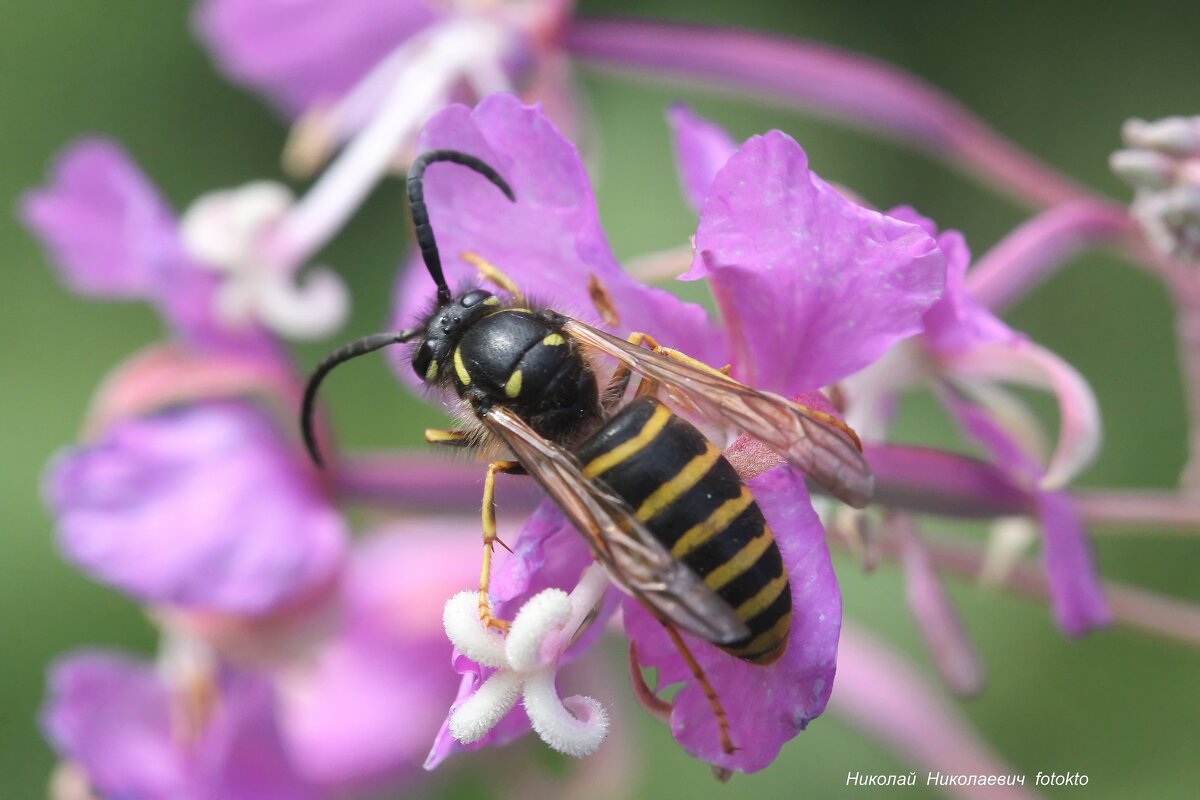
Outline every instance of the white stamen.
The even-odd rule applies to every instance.
[[[587,569],[570,595],[558,589],[548,589],[532,597],[519,611],[505,639],[485,629],[479,617],[477,592],[463,592],[448,600],[443,617],[447,635],[459,651],[481,664],[498,669],[474,694],[450,715],[450,733],[461,743],[468,744],[484,737],[511,709],[520,695],[535,731],[554,750],[578,757],[594,753],[607,737],[608,715],[596,699],[577,696],[561,700],[554,686],[559,659],[602,600],[610,582],[602,566],[594,564]]]
[[[980,585],[994,587],[1003,586],[1039,537],[1038,530],[1032,521],[1023,517],[1012,517],[999,520],[992,525],[979,575]]]
[[[333,332],[344,322],[349,310],[349,296],[341,280],[327,269],[317,269],[301,284],[292,281],[297,264],[286,259],[273,244],[271,237],[293,206],[293,195],[281,184],[259,181],[234,189],[205,194],[192,204],[181,219],[181,237],[185,250],[202,265],[221,273],[226,279],[217,293],[215,313],[231,329],[257,322],[288,338],[318,338]]]
[[[456,709],[450,720],[450,730],[455,739],[464,744],[470,744],[482,738],[511,710],[522,693],[524,680],[522,674],[502,669],[490,676],[469,699]]]
[[[350,298],[345,285],[333,270],[323,267],[317,267],[310,271],[302,282],[294,284],[285,280],[266,280],[261,283],[258,296],[257,313],[262,323],[286,338],[301,339],[321,338],[337,330],[350,312]]]
[[[556,589],[548,589],[532,597],[522,608],[514,620],[507,636],[505,651],[509,667],[518,672],[532,672],[546,665],[541,648],[543,643],[551,634],[561,630],[571,616],[571,602],[566,592]]]
[[[408,143],[412,142],[421,125],[443,104],[456,84],[471,72],[489,69],[503,73],[502,60],[513,39],[512,30],[484,16],[461,15],[450,17],[418,36],[395,60],[405,62],[399,68],[389,62],[382,74],[394,73],[394,81],[371,119],[291,213],[278,231],[279,246],[287,249],[290,261],[301,262],[322,246],[346,221]],[[355,99],[342,113],[350,112],[358,103]],[[371,93],[378,92],[373,75]]]
[[[443,621],[447,636],[458,650],[472,660],[484,666],[501,669],[506,665],[505,638],[497,632],[488,629],[481,625],[478,613],[478,592],[465,591],[457,594],[447,601],[444,611]]]
[[[548,670],[541,670],[527,679],[524,689],[524,706],[533,728],[540,738],[552,748],[567,755],[578,757],[590,755],[600,747],[607,735],[609,724],[607,712],[599,702],[589,697],[573,696],[561,701],[554,686],[554,674]]]

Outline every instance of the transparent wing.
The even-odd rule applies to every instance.
[[[620,498],[584,476],[574,456],[540,436],[509,409],[494,407],[482,415],[483,424],[506,444],[529,474],[533,476],[587,539],[596,557],[605,565],[615,582],[662,618],[717,645],[729,644],[746,638],[751,631],[729,605],[684,564],[672,557]]]
[[[717,373],[711,373],[640,347],[570,318],[563,327],[564,333],[615,358],[633,371],[660,383],[677,404],[720,423],[730,423],[762,442],[849,505],[860,508],[869,504],[874,488],[874,480],[857,437],[850,428],[832,415],[794,403],[777,394],[755,390]]]

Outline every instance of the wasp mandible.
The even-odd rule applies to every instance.
[[[453,389],[480,425],[470,430],[427,430],[429,443],[461,447],[501,446],[514,458],[491,461],[486,470],[482,503],[483,561],[479,591],[480,617],[487,625],[505,630],[507,623],[493,616],[488,593],[492,554],[497,537],[494,500],[495,476],[500,473],[528,474],[536,480],[580,532],[617,585],[641,602],[664,626],[711,701],[726,753],[734,751],[721,703],[678,632],[686,630],[749,662],[766,665],[783,655],[790,627],[792,595],[779,550],[759,507],[729,461],[694,425],[672,411],[662,398],[703,418],[736,427],[761,441],[847,503],[861,508],[869,501],[874,482],[855,433],[834,416],[752,388],[639,332],[624,340],[555,311],[526,304],[519,287],[493,265],[473,258],[484,277],[507,291],[507,300],[479,287],[454,295],[447,285],[424,197],[425,172],[430,165],[444,161],[472,169],[516,203],[514,191],[492,167],[472,155],[452,150],[431,150],[415,159],[407,183],[414,232],[426,267],[437,287],[436,308],[415,328],[367,336],[340,348],[321,361],[307,384],[301,415],[302,433],[313,460],[321,463],[312,425],[317,388],[334,366],[392,344],[415,343],[410,363],[424,384]],[[614,358],[618,364],[603,390],[588,358],[589,351]],[[625,400],[632,376],[639,376],[633,400]]]

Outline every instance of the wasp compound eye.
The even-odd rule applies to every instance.
[[[424,379],[429,369],[434,357],[434,350],[428,340],[424,340],[414,352],[412,359],[412,365],[415,372],[418,376]]]
[[[471,308],[486,301],[493,296],[489,291],[478,289],[465,293],[459,300],[459,304],[464,308]]]

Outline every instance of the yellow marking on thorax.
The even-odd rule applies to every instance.
[[[673,477],[662,484],[649,495],[636,511],[636,517],[642,521],[647,521],[674,502],[677,498],[697,484],[710,470],[720,457],[720,453],[711,443],[707,443],[705,452],[693,458]]]
[[[483,305],[488,306],[495,306],[500,304],[500,299],[494,295],[489,297],[483,301]]]
[[[586,477],[594,477],[619,464],[640,451],[658,436],[671,417],[671,412],[660,404],[635,436],[594,459],[584,467],[583,471]]]
[[[455,370],[461,384],[466,385],[470,385],[471,379],[469,372],[467,370],[463,361],[460,348],[455,348],[453,355],[453,361]]]
[[[553,346],[560,346],[566,344],[566,339],[561,334],[553,333],[546,336],[542,341],[542,345]]]
[[[736,610],[737,615],[744,621],[749,621],[772,605],[779,597],[788,585],[788,577],[786,572],[768,583],[752,597],[742,603]]]
[[[432,360],[425,373],[425,380],[431,382],[436,379],[439,371],[439,364],[437,360]]]
[[[792,612],[790,611],[782,617],[768,630],[758,635],[747,644],[730,650],[734,655],[743,654],[751,656],[772,655],[771,661],[778,657],[779,653],[772,652],[780,642],[784,641],[791,626],[792,618]]]
[[[694,550],[703,545],[725,529],[748,507],[753,503],[753,498],[749,491],[743,486],[738,497],[727,500],[719,506],[703,521],[695,525],[683,534],[671,548],[671,553],[676,559],[681,559]]]
[[[770,531],[764,527],[763,532],[757,537],[748,542],[740,551],[719,567],[708,574],[703,581],[716,592],[753,566],[772,544],[774,540]]]
[[[511,374],[505,385],[505,395],[510,399],[514,399],[519,396],[521,391],[523,378],[522,371],[518,369]]]

